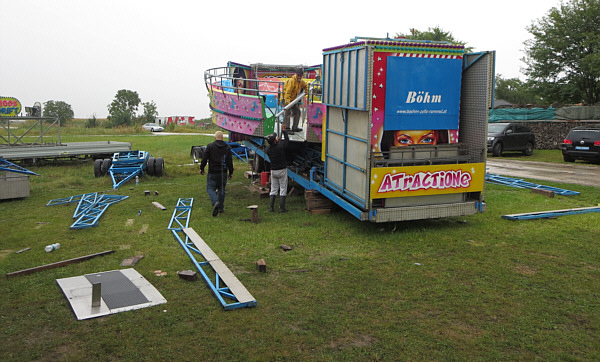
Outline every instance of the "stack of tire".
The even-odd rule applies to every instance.
[[[104,176],[108,174],[108,171],[112,164],[112,159],[110,158],[106,158],[108,159],[96,159],[94,162],[94,174],[95,178]]]
[[[164,159],[161,157],[149,157],[147,161],[146,162],[146,173],[150,176],[162,177],[164,173]]]

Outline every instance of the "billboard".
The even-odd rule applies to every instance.
[[[0,117],[13,117],[18,116],[21,112],[21,103],[16,98],[12,97],[6,97],[2,96],[0,99]]]

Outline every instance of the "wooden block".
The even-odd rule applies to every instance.
[[[124,259],[120,265],[121,266],[127,266],[125,267],[133,266],[140,260],[145,257],[143,256],[145,255],[136,255],[138,256],[134,256],[127,259]]]
[[[257,267],[260,273],[261,272],[266,272],[266,263],[264,259],[259,259],[256,263]]]
[[[145,190],[144,193],[145,197],[146,196],[150,195],[150,190]]]
[[[291,247],[287,245],[280,245],[280,248],[284,250],[284,251],[288,251],[292,250],[292,247]]]
[[[167,210],[166,207],[165,207],[159,203],[157,202],[152,202],[153,205],[158,208],[162,210]]]
[[[186,270],[184,271],[178,271],[177,273],[180,278],[186,280],[190,281],[194,281],[197,280],[198,277],[196,272],[190,270]]]
[[[554,191],[550,190],[538,189],[535,188],[531,189],[532,193],[540,194],[550,198],[554,198],[555,194]]]
[[[309,210],[311,214],[315,215],[320,214],[327,214],[331,213],[331,209],[316,209],[312,210]]]
[[[307,199],[306,202],[306,207],[308,210],[323,209],[329,209],[331,208],[333,204],[331,200],[325,198],[323,199]]]

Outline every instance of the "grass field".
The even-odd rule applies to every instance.
[[[582,192],[576,196],[550,198],[525,190],[486,184],[487,212],[467,217],[383,224],[360,222],[340,209],[328,215],[307,214],[303,195],[289,197],[289,214],[267,213],[268,202],[247,191],[249,180],[242,176],[248,165],[236,160],[234,178],[228,185],[225,213],[213,219],[203,177],[189,155],[191,145],[205,145],[213,139],[205,136],[157,136],[143,133],[118,135],[114,140],[131,142],[133,147],[165,158],[165,177],[142,177],[138,186],[133,183],[112,191],[109,178],[94,178],[92,162],[61,162],[27,167],[42,176],[31,178],[31,197],[0,202],[1,247],[0,272],[5,273],[113,249],[115,253],[72,265],[0,280],[1,361],[162,360],[188,361],[205,360],[332,360],[599,360],[600,351],[600,214],[593,213],[530,221],[509,221],[500,217],[506,214],[594,206],[600,204],[600,188],[550,183],[543,184]],[[162,305],[78,322],[55,279],[119,269],[122,260],[140,254],[146,256],[134,267],[169,301]],[[191,262],[167,228],[173,209],[179,197],[195,198],[190,224],[257,299],[257,307],[225,311],[202,280],[191,282],[180,279],[175,272],[194,268]],[[70,231],[75,205],[43,206],[52,199],[99,191],[131,197],[109,207],[96,227]],[[62,142],[106,140],[107,136],[76,136],[74,131],[65,131]],[[250,223],[248,205],[259,204],[260,223]],[[263,257],[267,264],[267,273],[258,273],[255,262]],[[62,248],[46,254],[44,245],[60,241]],[[543,151],[547,158],[560,158],[560,151]],[[165,212],[151,205],[154,200],[169,208]],[[159,195],[144,196],[144,190],[159,191]],[[294,248],[287,252],[279,248],[283,243]],[[168,273],[160,278],[153,273],[159,269]],[[31,250],[18,254],[14,252],[27,247]]]

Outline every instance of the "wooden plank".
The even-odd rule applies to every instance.
[[[242,303],[250,302],[255,300],[254,298],[237,278],[195,231],[193,228],[184,228],[183,231],[202,254],[202,255],[209,263],[213,269],[219,276],[222,280],[229,288],[239,302]]]
[[[168,209],[161,204],[157,202],[152,202],[153,205],[158,208],[162,210],[166,210]]]
[[[220,259],[211,261],[210,264],[222,280],[229,288],[239,302],[242,303],[250,302],[255,300],[254,298],[245,287],[223,262]]]
[[[193,228],[184,228],[183,231],[189,238],[196,247],[200,252],[205,259],[205,260],[209,262],[215,260],[221,260],[214,252],[204,241],[196,232]]]
[[[9,273],[6,274],[6,277],[10,277],[14,276],[30,274],[35,272],[49,269],[63,266],[87,260],[97,256],[101,256],[109,254],[114,252],[114,250],[109,250],[103,252],[66,260],[50,264],[48,264],[36,267]]]

